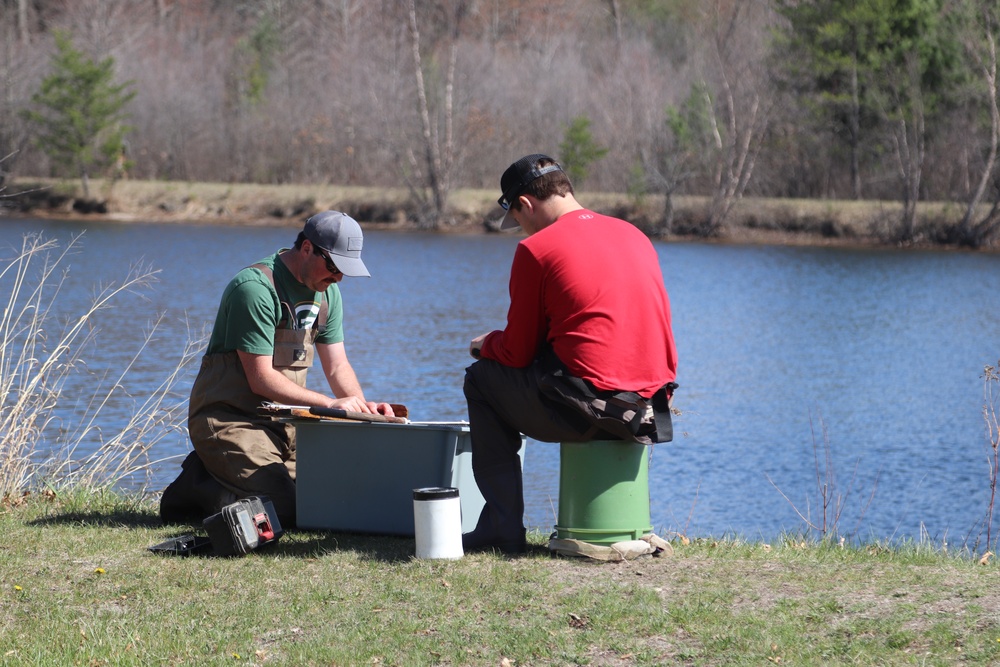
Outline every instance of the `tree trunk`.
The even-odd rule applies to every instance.
[[[22,44],[27,45],[30,41],[30,31],[28,25],[28,4],[29,0],[17,0],[17,16],[18,32]]]
[[[667,237],[672,233],[675,214],[675,209],[673,201],[673,191],[666,191],[665,196],[663,219],[659,227],[658,235],[662,237]]]
[[[923,124],[922,114],[916,110],[911,124],[904,119],[897,120],[895,135],[895,147],[898,167],[902,184],[902,200],[903,208],[899,240],[906,242],[914,240],[916,228],[916,209],[919,198],[924,150]]]
[[[608,0],[609,9],[611,13],[615,32],[615,42],[620,45],[622,41],[622,18],[619,0]]]
[[[444,148],[445,156],[443,160],[441,142],[432,125],[422,69],[420,50],[420,35],[418,27],[414,0],[409,1],[409,25],[412,41],[412,53],[415,79],[422,129],[424,160],[426,171],[426,186],[430,188],[433,205],[433,220],[427,221],[426,226],[436,228],[444,218],[447,207],[449,193],[448,172],[451,162],[453,82],[457,57],[457,45],[453,43],[450,50],[449,61],[446,78],[445,109],[445,129]]]
[[[986,32],[986,59],[973,47],[968,48],[982,72],[989,98],[988,104],[991,122],[990,145],[988,153],[979,182],[969,201],[964,215],[959,227],[959,241],[974,248],[979,246],[997,223],[995,216],[989,215],[978,224],[974,221],[977,209],[983,198],[996,166],[1000,141],[1000,107],[998,101],[998,76],[997,45],[992,32],[987,25]]]
[[[862,189],[860,171],[860,98],[857,65],[856,58],[852,65],[851,76],[851,88],[852,106],[849,114],[850,136],[850,151],[851,155],[850,174],[854,199],[860,201],[862,197]]]
[[[716,235],[722,229],[734,205],[742,196],[750,180],[768,121],[769,107],[761,108],[762,93],[766,84],[766,77],[760,74],[761,58],[756,54],[736,50],[734,44],[740,44],[740,30],[745,29],[750,6],[736,5],[728,17],[721,17],[718,5],[715,10],[714,58],[718,66],[719,94],[726,125],[724,138],[715,119],[715,113],[709,101],[712,138],[718,151],[714,176],[714,189],[709,217],[708,235]]]
[[[891,120],[891,136],[902,192],[903,213],[898,237],[898,241],[909,242],[914,240],[916,231],[916,210],[922,183],[922,168],[925,160],[926,142],[926,124],[920,55],[913,53],[908,53],[901,69],[887,72],[887,79],[896,75],[900,87],[889,86],[891,108],[883,111],[886,118]]]

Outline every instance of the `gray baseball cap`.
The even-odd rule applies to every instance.
[[[303,231],[305,237],[312,243],[327,253],[331,260],[344,275],[354,277],[371,277],[369,272],[361,259],[361,252],[363,244],[363,235],[360,225],[348,215],[337,211],[325,211],[310,217],[306,222]]]

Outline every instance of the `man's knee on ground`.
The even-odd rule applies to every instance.
[[[182,464],[182,471],[178,476],[163,492],[160,504],[160,514],[164,524],[195,524],[237,499],[237,495],[225,487],[208,472],[198,454],[191,451]]]
[[[279,463],[266,464],[240,479],[231,481],[227,487],[209,473],[197,453],[191,452],[182,465],[182,473],[165,490],[161,499],[160,510],[162,520],[166,523],[198,523],[235,501],[253,496],[267,496],[272,502],[282,526],[288,528],[294,527],[296,514],[295,499],[295,483],[286,467]]]

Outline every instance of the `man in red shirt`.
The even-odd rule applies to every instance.
[[[464,390],[468,402],[474,475],[486,502],[475,530],[462,536],[465,551],[495,548],[509,554],[526,551],[520,458],[521,434],[546,442],[622,439],[649,444],[673,439],[668,402],[675,387],[677,356],[671,328],[670,308],[657,253],[648,238],[632,224],[587,210],[576,201],[570,179],[554,159],[537,153],[514,162],[502,175],[500,206],[507,210],[501,229],[520,226],[528,235],[515,250],[509,285],[510,301],[506,327],[473,339],[469,352],[478,360],[467,369]]]

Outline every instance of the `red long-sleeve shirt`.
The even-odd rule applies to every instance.
[[[505,330],[491,332],[484,340],[480,355],[512,367],[526,367],[536,358],[546,341],[573,375],[590,381],[597,389],[634,391],[647,398],[676,377],[677,355],[671,327],[670,305],[655,249],[647,237],[630,223],[582,209],[567,213],[547,227],[520,241],[515,252],[510,277],[510,306]]]

